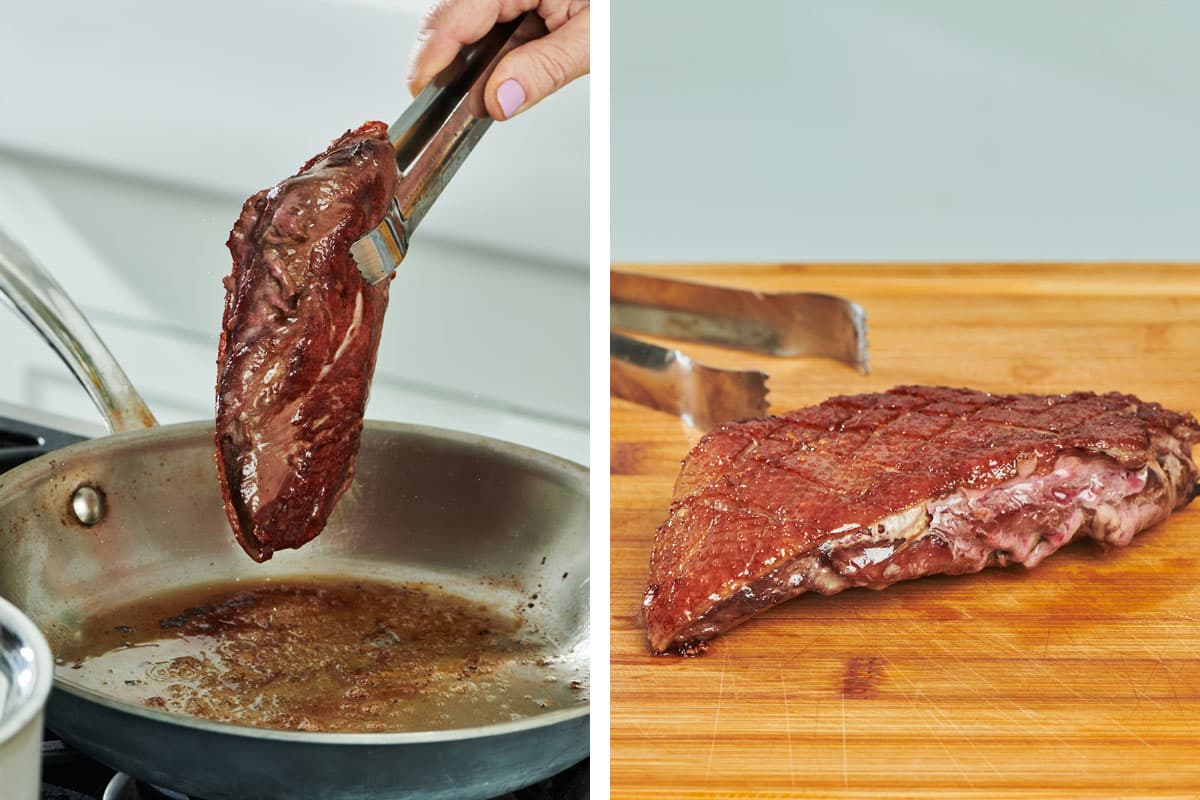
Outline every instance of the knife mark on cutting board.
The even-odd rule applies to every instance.
[[[721,710],[724,694],[724,686],[728,663],[728,653],[726,652],[723,658],[718,685],[717,700],[715,708],[712,735],[711,733],[705,778],[705,784],[709,782],[711,774],[716,745],[719,731]]]

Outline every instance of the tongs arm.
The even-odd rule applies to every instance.
[[[496,66],[503,56],[533,35],[533,27],[542,24],[536,14],[527,13],[511,21],[498,24],[479,41],[463,48],[454,61],[431,82],[389,128],[389,138],[393,145],[401,177],[394,197],[383,223],[352,246],[352,253],[364,278],[373,284],[390,275],[406,256],[411,235],[492,122],[485,105],[484,89]]]

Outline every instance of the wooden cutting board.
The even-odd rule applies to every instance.
[[[668,415],[614,399],[611,411],[611,784],[613,797],[775,797],[844,795],[873,797],[1200,796],[1200,502],[1141,536],[1126,550],[1104,552],[1089,542],[1075,543],[1034,569],[996,569],[972,576],[926,578],[875,592],[857,588],[829,598],[806,595],[775,608],[716,640],[708,654],[691,659],[650,655],[637,615],[655,528],[663,521],[680,460],[700,436]],[[961,385],[996,391],[1049,392],[1119,390],[1200,415],[1200,268],[1182,265],[956,266],[771,266],[620,267],[764,291],[821,291],[849,295],[868,310],[873,373],[865,377],[831,360],[774,358],[688,344],[686,350],[703,362],[767,370],[773,413],[818,402],[833,394],[882,390],[901,383]]]

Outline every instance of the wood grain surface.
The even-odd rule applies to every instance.
[[[613,797],[950,797],[1200,796],[1200,501],[1142,535],[1128,549],[1105,552],[1090,542],[1075,543],[1031,571],[1019,567],[908,582],[877,592],[857,588],[833,597],[803,596],[775,608],[714,641],[709,653],[695,658],[651,655],[637,615],[655,529],[664,519],[680,460],[700,436],[673,417],[614,399],[611,410],[611,784]],[[831,360],[774,358],[691,344],[681,346],[702,362],[766,370],[773,413],[816,403],[833,394],[882,390],[900,383],[941,384],[1020,392],[1121,391],[1200,415],[1200,268],[1186,265],[619,266],[628,269],[767,291],[825,291],[852,296],[868,310],[873,373],[865,377]]]

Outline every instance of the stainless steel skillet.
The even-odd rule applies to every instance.
[[[49,276],[12,241],[0,235],[0,286],[54,345],[100,405],[114,434],[56,451],[0,476],[0,594],[23,609],[46,633],[53,649],[77,633],[84,620],[114,605],[186,585],[240,577],[308,575],[424,581],[524,611],[526,624],[537,626],[554,643],[544,658],[588,681],[588,486],[586,469],[556,457],[483,437],[397,423],[367,422],[356,477],[321,537],[298,551],[282,552],[266,565],[252,562],[234,541],[223,513],[214,464],[211,421],[159,427],[83,318]],[[268,798],[486,798],[535,782],[587,756],[587,699],[515,721],[446,731],[379,734],[310,733],[252,728],[212,722],[132,704],[59,675],[47,711],[47,724],[71,745],[107,764],[164,787],[213,800]],[[534,608],[527,608],[530,588],[540,586]]]

